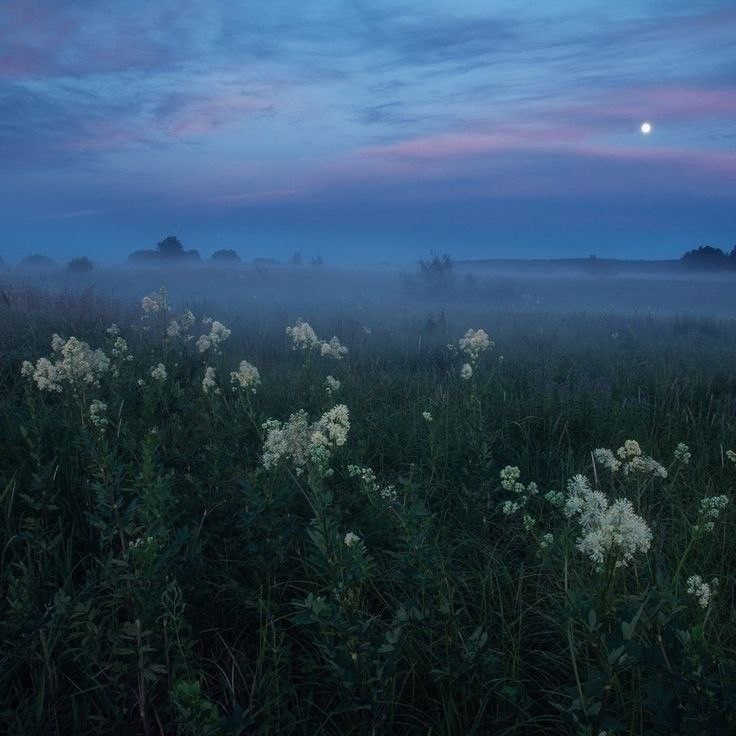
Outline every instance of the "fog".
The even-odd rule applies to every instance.
[[[16,298],[26,289],[55,293],[86,293],[132,306],[147,294],[164,286],[174,308],[193,307],[198,313],[231,314],[246,320],[274,316],[315,318],[348,315],[368,321],[393,321],[398,317],[422,319],[429,315],[457,316],[491,312],[526,313],[577,313],[632,315],[688,315],[736,317],[736,274],[730,272],[708,273],[687,271],[678,262],[550,261],[509,261],[457,263],[443,272],[424,271],[416,264],[354,268],[237,264],[232,266],[126,267],[99,268],[78,275],[63,268],[5,268],[0,277],[6,299]]]

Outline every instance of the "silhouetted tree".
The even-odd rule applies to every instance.
[[[157,247],[157,251],[162,258],[171,258],[173,259],[182,257],[184,254],[184,249],[182,244],[176,236],[171,235],[158,242]]]
[[[233,249],[221,249],[216,251],[212,254],[211,259],[213,262],[228,263],[241,263],[241,258]]]
[[[690,251],[686,252],[682,257],[683,264],[691,268],[712,269],[724,268],[730,266],[730,259],[721,249],[706,245]]]
[[[299,266],[303,265],[303,262],[301,252],[297,251],[298,252],[294,252],[290,260],[290,264],[295,266]]]
[[[454,265],[449,255],[445,254],[441,255],[433,254],[431,260],[419,260],[421,276],[427,286],[434,290],[442,291],[451,288],[454,281]]]
[[[76,257],[69,261],[67,265],[67,271],[74,273],[82,273],[92,271],[94,267],[90,259],[85,256],[80,257]]]
[[[56,265],[55,261],[49,257],[41,254],[34,254],[27,256],[21,260],[21,265],[32,267],[51,267]]]
[[[321,255],[317,255],[311,258],[311,266],[316,267],[321,267],[324,265],[324,261],[322,256]]]
[[[729,256],[732,263],[732,264],[736,265],[736,244],[735,244],[732,249]]]

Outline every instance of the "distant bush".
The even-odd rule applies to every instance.
[[[682,261],[684,265],[691,268],[704,269],[721,269],[733,266],[736,261],[732,251],[731,257],[727,256],[721,249],[706,245],[687,252],[682,256]]]
[[[21,260],[21,265],[29,267],[52,267],[56,265],[55,261],[49,257],[41,254],[33,254],[26,257]]]
[[[86,255],[81,257],[76,257],[69,261],[67,265],[67,271],[74,273],[82,273],[92,271],[94,267],[92,261]]]
[[[454,265],[449,255],[444,253],[441,257],[435,253],[430,260],[419,260],[420,274],[424,282],[432,289],[447,290],[451,287],[454,281]]]
[[[171,235],[158,242],[155,250],[140,250],[132,252],[128,257],[129,262],[141,264],[160,264],[164,262],[172,262],[201,261],[201,256],[197,250],[192,250],[186,251],[180,241],[176,236]]]
[[[213,262],[224,263],[241,263],[241,258],[233,249],[221,249],[216,251],[212,254],[211,259]]]

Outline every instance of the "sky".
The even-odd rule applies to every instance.
[[[233,248],[245,258],[322,255],[327,263],[407,262],[435,251],[458,258],[569,257],[672,258],[706,242],[730,250],[736,241],[736,2],[732,0],[619,0],[615,3],[575,0],[311,0],[307,2],[272,0],[0,0],[0,254],[7,263],[39,251],[62,261],[79,254],[110,264],[173,233],[205,256],[220,248]],[[647,136],[639,128],[646,120],[653,128]]]

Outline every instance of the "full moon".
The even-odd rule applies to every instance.
[[[646,135],[650,133],[652,129],[652,125],[648,122],[643,122],[640,127],[641,133],[645,135]]]

